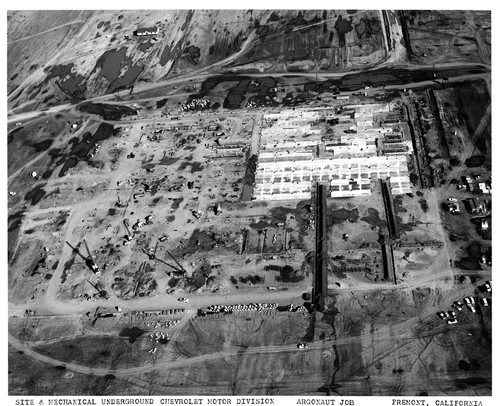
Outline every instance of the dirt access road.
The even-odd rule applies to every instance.
[[[182,368],[217,359],[241,355],[241,349],[238,348],[211,353],[173,361],[164,361],[142,366],[116,369],[87,367],[82,365],[64,362],[42,354],[32,349],[33,343],[23,342],[9,334],[9,343],[17,349],[22,351],[28,356],[36,360],[56,366],[63,365],[69,370],[76,372],[101,376],[112,374],[119,376],[124,376],[164,369]],[[394,326],[381,334],[377,335],[377,340],[389,339],[397,335],[402,347],[410,345],[415,341],[426,339],[431,339],[435,336],[441,334],[450,329],[456,332],[463,331],[480,330],[484,327],[471,323],[463,323],[450,327],[440,320],[436,322],[434,313],[418,316],[418,324],[412,319]],[[372,331],[365,334],[337,339],[322,340],[311,343],[306,351],[323,351],[326,343],[328,347],[356,343],[362,343],[369,346],[373,339]],[[274,354],[288,352],[297,352],[296,344],[289,345],[277,345],[250,347],[245,350],[245,355],[255,355]],[[414,326],[423,323],[431,323],[432,328],[419,329]]]
[[[57,300],[55,294],[57,285],[55,283],[53,288],[47,290],[46,294],[42,299],[26,304],[9,304],[9,316],[22,316],[27,309],[36,309],[38,315],[50,316],[55,315],[64,315],[69,316],[77,314],[82,314],[88,311],[93,311],[97,306],[112,307],[118,306],[125,312],[159,310],[173,308],[183,308],[191,310],[208,307],[212,305],[246,304],[254,302],[270,303],[275,302],[282,305],[292,302],[298,304],[302,302],[303,291],[296,290],[256,292],[242,294],[238,293],[204,296],[184,294],[183,296],[189,298],[189,303],[179,302],[176,296],[161,296],[136,298],[132,300],[123,300],[116,298],[106,300],[102,299],[94,301],[69,302]],[[424,279],[420,278],[416,281],[410,281],[395,285],[371,285],[365,284],[358,287],[334,287],[335,291],[341,293],[348,293],[374,291],[403,290],[425,286],[453,288],[453,282],[450,276],[450,269],[438,271],[434,274],[430,275]],[[448,280],[447,284],[442,282]]]
[[[201,69],[195,73],[191,72],[181,77],[177,77],[152,84],[138,84],[134,89],[138,98],[141,92],[157,89],[167,86],[182,83],[195,78],[198,82],[215,74],[206,72],[213,68],[215,64],[208,67]],[[43,111],[33,111],[16,114],[14,110],[9,110],[7,121],[9,123],[22,121],[35,118],[44,115],[55,114],[62,111],[78,107],[70,103],[49,108]],[[434,69],[438,76],[449,69],[465,69],[475,67],[480,67],[489,70],[489,66],[484,66],[468,63],[464,64],[450,63],[450,64],[411,66],[404,66],[404,69],[417,71],[424,69]],[[299,76],[309,78],[313,80],[319,78],[323,80],[332,79],[337,79],[350,74],[345,72],[325,73],[327,72],[294,72],[294,76]],[[388,89],[402,89],[433,84],[433,81],[425,81],[421,82],[415,81],[404,84],[385,87]],[[449,82],[456,82],[482,77],[490,75],[478,73],[458,76],[450,76]],[[84,102],[103,102],[115,99],[117,94],[107,94],[88,99]],[[289,76],[290,72],[268,74],[250,73],[243,75],[250,77],[263,77],[272,76],[276,77],[285,76]],[[359,73],[365,79],[367,73],[381,68],[376,66]],[[222,65],[225,60],[216,64]],[[134,103],[131,100],[129,104]]]

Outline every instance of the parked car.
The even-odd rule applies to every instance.
[[[454,301],[456,302],[453,302],[452,307],[457,310],[461,312],[463,308],[463,306],[462,302],[458,301]]]

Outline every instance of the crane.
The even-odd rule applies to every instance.
[[[118,201],[114,204],[118,207],[121,208],[126,207],[126,203],[124,203],[120,200],[120,196],[117,196]]]
[[[181,273],[185,273],[185,271],[184,269],[180,269],[161,259],[156,256],[156,246],[153,252],[144,248],[141,250],[148,256],[150,260],[156,260],[174,269],[176,272]]]
[[[92,255],[87,243],[85,239],[83,241],[87,251],[88,255],[88,256],[86,259],[86,263],[89,268],[96,274],[100,273],[99,267],[98,266],[95,262]]]
[[[123,221],[125,228],[127,232],[127,235],[125,237],[126,240],[130,242],[133,238],[135,233],[135,229],[134,231],[134,235],[133,232],[132,234],[128,226],[128,219],[124,219]]]
[[[109,295],[108,294],[102,287],[98,281],[96,284],[94,284],[88,280],[87,280],[91,286],[92,286],[96,289],[99,294],[100,297],[107,300],[109,299]]]
[[[97,274],[100,272],[99,268],[95,262],[94,261],[87,244],[85,240],[83,240],[87,250],[88,254],[88,256],[86,257],[82,255],[78,248],[73,246],[67,241],[66,242],[72,249],[72,250],[82,258],[87,266],[93,273]],[[81,243],[77,246],[79,247]]]
[[[147,253],[149,257],[150,260],[152,260],[156,259],[156,253],[159,242],[157,242],[155,246],[155,247],[152,252],[148,251]]]
[[[167,254],[172,258],[181,270],[185,273],[187,273],[187,272],[182,266],[171,253],[167,250],[166,249]]]

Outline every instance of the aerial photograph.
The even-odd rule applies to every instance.
[[[8,343],[8,396],[37,396],[492,396],[492,194],[491,125],[491,10],[454,10],[208,9],[202,10],[6,10],[7,89],[7,177]]]

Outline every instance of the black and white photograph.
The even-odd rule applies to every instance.
[[[210,2],[188,10],[182,3],[167,3],[159,10],[137,2],[132,10],[115,1],[112,9],[83,9],[87,3],[59,4],[59,9],[19,9],[11,2],[6,11],[6,200],[5,295],[8,337],[4,345],[8,397],[106,397],[249,396],[264,401],[270,397],[460,397],[472,400],[492,396],[492,288],[492,108],[491,53],[492,11],[487,9],[419,9],[418,2],[398,4],[401,9],[366,9],[333,10],[348,3],[323,3],[321,8],[308,8],[307,2],[289,4],[289,8],[254,9],[250,2],[217,9]]]

